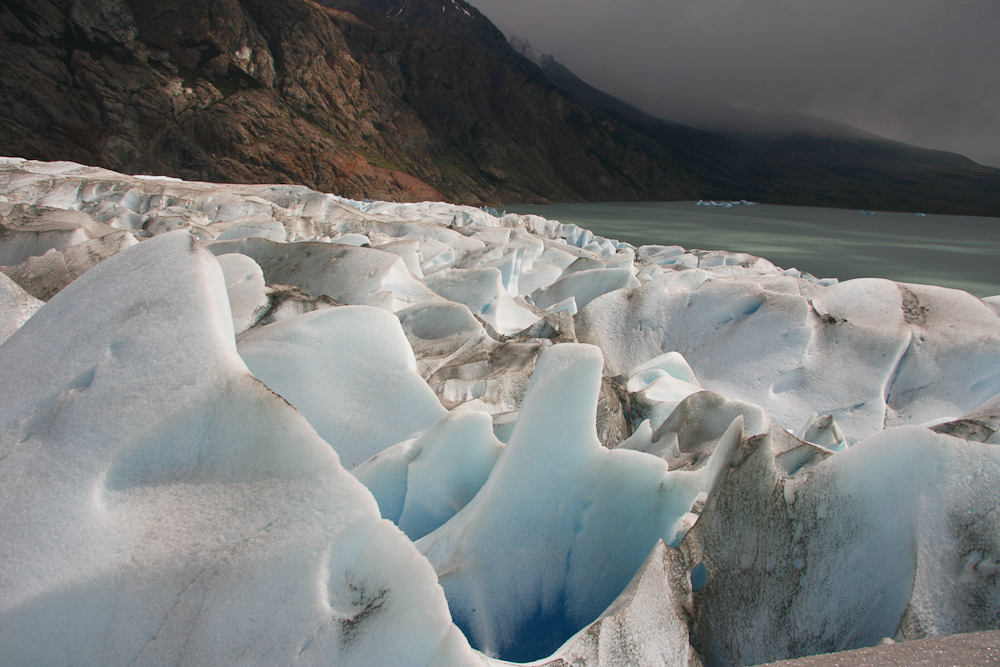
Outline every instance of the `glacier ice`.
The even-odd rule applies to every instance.
[[[626,390],[629,394],[633,422],[648,421],[651,429],[656,429],[666,420],[681,401],[688,396],[704,390],[684,358],[676,350],[654,358],[630,370],[627,374]]]
[[[293,405],[339,455],[342,464],[351,469],[390,446],[432,427],[446,412],[434,393],[417,373],[415,360],[397,318],[381,309],[363,306],[348,306],[316,311],[285,319],[251,331],[242,336],[238,345],[239,353],[252,373]]]
[[[105,259],[138,242],[128,231],[111,233],[100,237],[73,244],[60,251],[52,247],[39,256],[30,256],[20,263],[10,266],[0,267],[0,271],[16,279],[17,283],[34,296],[46,301],[82,274]]]
[[[0,344],[8,338],[16,331],[42,306],[43,302],[24,291],[20,286],[4,274],[0,273]]]
[[[268,283],[290,284],[315,297],[325,296],[344,304],[377,306],[394,312],[410,305],[434,298],[435,294],[418,280],[407,270],[402,258],[396,255],[371,248],[339,244],[302,242],[292,244],[278,243],[262,237],[252,237],[239,240],[221,240],[212,242],[210,248],[218,255],[237,252],[252,258],[261,268]]]
[[[572,297],[577,308],[582,308],[599,296],[620,289],[631,289],[640,286],[630,268],[599,268],[570,272],[551,285],[535,290],[533,298],[537,307],[544,309]]]
[[[4,220],[0,230],[0,265],[16,265],[31,257],[41,256],[49,250],[62,251],[77,244],[115,233],[115,229],[101,223],[86,213],[70,209],[66,210],[46,206],[17,204],[4,207]]]
[[[424,282],[430,289],[447,299],[467,306],[471,311],[493,327],[499,334],[510,334],[520,331],[530,326],[541,317],[517,302],[503,282],[503,272],[494,266],[476,269],[451,269],[434,273],[426,277]]]
[[[262,270],[253,260],[246,255],[231,253],[218,258],[225,279],[235,333],[242,334],[256,324],[271,307]]]
[[[958,417],[993,396],[1000,368],[1000,342],[995,335],[998,320],[994,312],[978,298],[942,288],[901,285],[882,279],[857,279],[825,287],[797,278],[765,276],[733,280],[708,280],[692,290],[671,290],[664,278],[648,282],[632,292],[609,292],[582,308],[575,324],[580,341],[598,344],[605,352],[610,373],[620,374],[665,352],[678,351],[684,356],[705,388],[761,406],[776,423],[796,431],[813,414],[832,414],[849,442],[881,431],[886,425],[919,424]]]
[[[835,455],[827,451],[820,460],[791,471],[782,457],[791,452],[788,432],[773,429],[755,442],[747,441],[736,458],[742,459],[700,517],[683,546],[690,564],[705,564],[708,584],[695,597],[695,626],[704,657],[711,664],[759,664],[792,654],[806,655],[872,645],[887,636],[917,637],[993,627],[1000,620],[991,559],[1000,545],[994,513],[999,454],[987,446],[958,441],[914,426],[881,432]]]
[[[743,253],[620,243],[556,221],[439,203],[357,202],[297,186],[212,184],[126,175],[79,165],[0,158],[0,595],[0,663],[20,664],[500,665],[527,659],[539,665],[743,665],[876,643],[1000,627],[1000,529],[995,516],[1000,460],[1000,318],[995,304],[955,290],[872,279],[822,280]]]
[[[448,522],[416,543],[435,567],[456,621],[476,645],[492,655],[520,662],[542,658],[599,615],[621,593],[659,539],[673,543],[681,532],[682,520],[699,495],[710,491],[726,468],[737,437],[717,449],[712,460],[699,472],[670,472],[662,460],[639,452],[605,449],[598,440],[594,422],[603,363],[600,351],[592,346],[567,344],[550,347],[540,358],[509,440],[480,493]]]
[[[107,260],[55,296],[0,348],[0,488],[4,489],[0,515],[0,589],[0,645],[8,664],[140,665],[145,664],[428,664],[440,650],[456,651],[447,605],[431,569],[400,531],[380,519],[371,495],[339,465],[332,450],[294,409],[250,375],[237,353],[223,277],[216,260],[183,230],[158,237]],[[406,643],[409,656],[395,650],[387,638]]]
[[[392,520],[413,540],[417,540],[441,526],[472,500],[489,476],[504,445],[494,436],[492,420],[486,412],[468,410],[449,413],[418,438],[404,441],[375,455],[352,471],[359,480],[371,490],[377,501],[383,517]]]
[[[690,595],[689,577],[679,567],[675,554],[660,540],[653,549],[629,585],[601,617],[571,638],[553,654],[552,659],[541,663],[541,667],[561,667],[565,665],[642,665],[648,667],[700,667],[701,662],[690,642],[683,604]]]

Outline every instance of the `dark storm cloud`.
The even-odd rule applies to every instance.
[[[529,39],[540,50],[551,54],[590,83],[658,114],[684,115],[680,95],[755,110],[804,112],[847,123],[878,134],[927,147],[956,151],[988,164],[1000,166],[1000,0],[471,0],[482,12],[503,27]]]

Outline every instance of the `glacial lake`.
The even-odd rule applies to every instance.
[[[867,214],[854,210],[768,205],[736,205],[731,208],[699,206],[694,202],[631,202],[505,206],[508,212],[537,215],[586,228],[601,236],[623,240],[637,246],[647,244],[678,245],[688,249],[719,250],[748,253],[766,258],[779,267],[799,269],[821,278],[881,277],[904,282],[933,284],[965,290],[979,297],[1000,295],[1000,218],[881,212]]]

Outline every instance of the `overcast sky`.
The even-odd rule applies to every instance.
[[[752,110],[804,112],[847,123],[877,134],[922,146],[955,151],[1000,168],[1000,0],[468,0],[502,28],[529,39],[534,47],[555,57],[587,82],[661,116],[676,104],[669,99],[679,94]]]

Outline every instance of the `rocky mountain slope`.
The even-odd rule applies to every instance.
[[[601,105],[553,81],[534,64],[516,53],[492,24],[464,0],[209,0],[192,4],[181,0],[8,0],[0,8],[0,153],[39,159],[68,159],[134,173],[154,173],[211,181],[296,183],[349,196],[402,200],[445,199],[465,203],[722,198],[752,198],[771,202],[996,214],[1000,209],[989,197],[1000,189],[1000,170],[983,168],[963,158],[895,145],[811,144],[800,136],[762,146]]]

